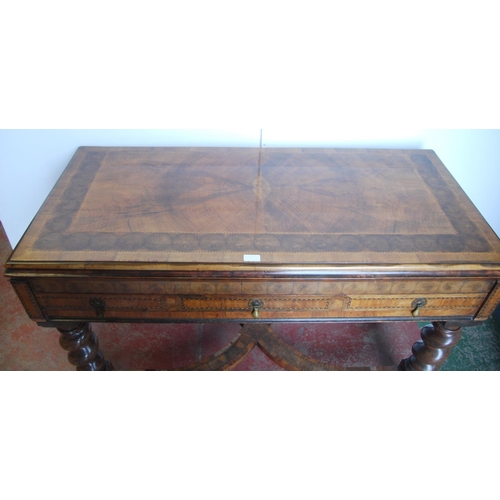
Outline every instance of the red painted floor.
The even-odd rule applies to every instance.
[[[202,360],[219,351],[236,337],[240,329],[239,324],[118,324],[94,323],[93,328],[98,336],[102,352],[107,360],[111,361],[116,370],[173,370]],[[421,337],[416,323],[345,324],[330,324],[274,323],[272,328],[286,342],[304,354],[323,362],[348,367],[395,367],[402,358],[411,354],[411,345]],[[0,370],[75,370],[67,361],[66,353],[59,345],[59,335],[56,330],[39,327],[28,318],[20,302],[2,272],[0,279]],[[259,348],[255,348],[235,369],[246,371],[269,371],[282,369],[262,353]],[[11,248],[0,222],[0,263],[4,263],[10,254]]]

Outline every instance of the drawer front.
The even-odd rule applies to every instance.
[[[369,314],[387,316],[420,316],[424,317],[453,316],[473,316],[485,299],[485,295],[481,294],[471,294],[467,295],[428,295],[416,298],[415,295],[405,295],[393,297],[385,295],[373,296],[352,296],[348,298],[346,312],[350,317],[356,316],[358,312],[362,314]],[[417,309],[419,300],[426,304]]]
[[[29,285],[39,307],[46,319],[115,320],[186,320],[251,320],[255,317],[254,301],[258,301],[258,318],[264,320],[295,319],[390,318],[413,319],[416,312],[420,318],[454,317],[459,318],[471,318],[477,313],[495,284],[495,280],[467,279],[433,280],[429,279],[341,280],[309,279],[297,280],[275,279],[271,281],[261,280],[234,280],[206,281],[179,280],[175,281],[156,279],[96,280],[68,279],[32,279]],[[422,300],[425,304],[417,307]]]

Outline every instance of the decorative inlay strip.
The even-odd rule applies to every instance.
[[[182,309],[187,310],[250,310],[248,303],[248,299],[216,298],[211,298],[181,297]],[[313,298],[309,299],[275,299],[265,299],[264,297],[262,310],[321,310],[328,309],[330,300],[326,298],[322,299]]]
[[[482,319],[487,320],[493,312],[497,306],[500,298],[500,282],[497,282],[492,292],[491,292],[477,316],[478,319]]]
[[[349,297],[347,301],[347,309],[377,310],[382,309],[413,309],[411,305],[415,297],[407,297],[398,296],[390,297],[372,296],[370,297]],[[426,296],[427,302],[426,309],[432,309],[437,307],[441,308],[468,309],[472,307],[477,307],[484,299],[484,295],[478,295],[456,296],[452,297],[436,295],[437,296]]]
[[[10,280],[10,281],[23,306],[31,319],[36,320],[44,320],[45,318],[35,297],[29,285],[26,281],[14,280]]]
[[[44,308],[55,308],[63,310],[69,310],[77,308],[81,308],[93,310],[89,303],[90,298],[95,297],[102,298],[106,304],[106,310],[148,310],[153,309],[162,310],[162,299],[158,297],[132,297],[102,294],[100,295],[81,294],[77,295],[65,294],[57,294],[40,294],[39,297]]]

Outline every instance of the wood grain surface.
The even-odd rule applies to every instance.
[[[240,264],[245,262],[245,255],[258,256],[260,264],[410,264],[461,263],[498,264],[500,260],[500,244],[496,236],[433,152],[426,150],[296,149],[236,148],[111,148],[81,147],[77,152],[11,257],[10,265],[27,265],[31,262],[114,262],[117,267],[126,263],[157,263]]]

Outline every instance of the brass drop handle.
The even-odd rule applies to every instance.
[[[89,301],[90,306],[94,309],[96,314],[98,318],[104,318],[104,314],[106,305],[104,300],[99,298],[91,298]]]
[[[417,318],[420,314],[420,309],[426,305],[428,301],[424,298],[418,298],[413,301],[411,305],[412,309],[412,316]]]
[[[259,309],[261,309],[264,305],[263,301],[259,299],[252,299],[248,304],[252,311],[252,316],[256,319],[260,318],[259,317]]]

